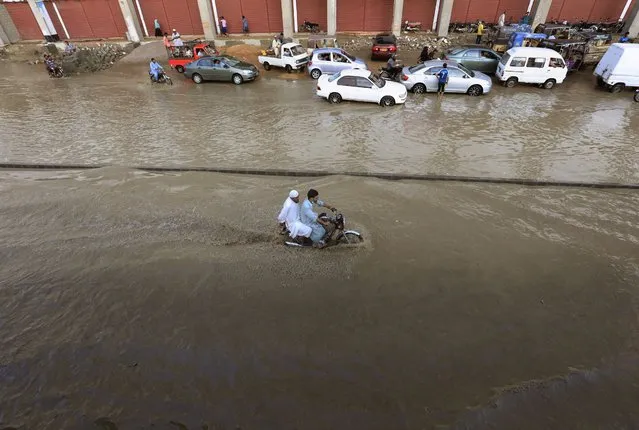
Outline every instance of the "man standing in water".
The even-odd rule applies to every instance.
[[[310,227],[312,231],[310,237],[315,247],[322,248],[326,245],[324,238],[326,234],[325,226],[329,223],[317,217],[319,216],[313,211],[313,206],[314,204],[320,207],[324,207],[333,211],[335,210],[335,208],[319,199],[319,193],[314,189],[310,189],[307,194],[307,198],[302,205],[302,208],[300,217],[302,223]]]
[[[288,197],[283,204],[281,211],[278,216],[278,221],[283,228],[286,227],[289,232],[289,236],[294,239],[300,244],[304,244],[305,238],[308,239],[312,233],[312,229],[308,226],[303,224],[300,220],[299,193],[295,190],[291,190]]]
[[[444,95],[446,84],[447,86],[448,80],[449,72],[447,68],[447,63],[444,63],[442,69],[438,72],[436,76],[438,77],[438,99],[442,99]]]

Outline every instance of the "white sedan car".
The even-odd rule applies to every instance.
[[[445,88],[445,93],[465,93],[472,96],[478,96],[490,92],[492,85],[492,81],[490,77],[480,72],[470,70],[454,61],[431,60],[411,67],[404,67],[402,77],[402,82],[405,87],[415,93],[437,92],[438,88],[438,80],[437,73],[443,68],[443,64],[447,62],[447,67],[449,71],[448,83]]]
[[[395,82],[385,80],[368,70],[350,69],[344,70],[331,76],[321,75],[317,83],[317,95],[328,100],[330,103],[339,103],[343,100],[347,100],[378,103],[383,106],[389,106],[404,103],[407,97],[407,90],[402,84]]]

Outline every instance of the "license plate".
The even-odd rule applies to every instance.
[[[380,51],[382,52],[386,52],[389,50],[386,48],[381,48]]]

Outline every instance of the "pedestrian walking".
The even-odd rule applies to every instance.
[[[242,30],[244,34],[248,34],[249,32],[249,26],[247,18],[244,16],[242,16]]]
[[[228,34],[227,20],[223,17],[225,16],[221,16],[220,19],[220,26],[221,34],[225,36],[229,35]]]
[[[506,12],[505,10],[499,17],[498,22],[498,26],[499,28],[503,28],[505,26]]]
[[[529,12],[526,12],[522,18],[521,17],[520,23],[525,25],[529,24],[530,18]]]
[[[438,79],[438,98],[441,99],[443,98],[446,86],[448,82],[449,72],[447,67],[447,63],[444,63],[442,68],[436,75]]]
[[[156,17],[154,20],[155,37],[163,37],[159,21]]]
[[[171,39],[168,33],[165,32],[163,36],[163,44],[168,54],[169,52],[170,54],[171,46]]]
[[[475,44],[479,45],[480,43],[481,45],[481,40],[484,33],[484,25],[482,21],[480,20],[478,21],[477,32],[476,40]]]

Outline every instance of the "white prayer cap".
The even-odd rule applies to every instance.
[[[289,194],[290,199],[291,198],[295,198],[299,197],[299,195],[298,191],[294,190],[291,190]]]

